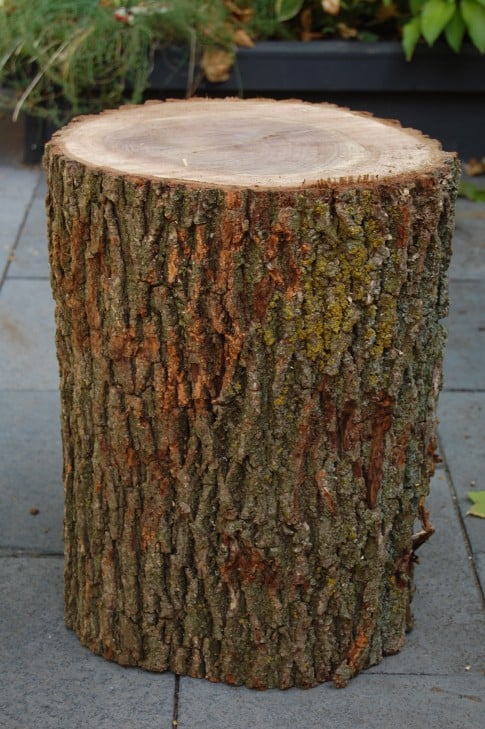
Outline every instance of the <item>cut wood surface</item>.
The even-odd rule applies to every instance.
[[[434,464],[436,409],[445,332],[440,320],[447,313],[447,277],[458,171],[457,159],[417,132],[331,106],[259,100],[195,100],[150,104],[79,119],[55,135],[47,148],[49,244],[60,369],[65,492],[65,621],[95,653],[123,664],[261,688],[307,687],[330,679],[343,687],[353,675],[401,648],[411,620],[415,550],[434,531],[424,502]]]
[[[108,111],[96,117],[85,117],[62,132],[56,141],[68,157],[94,167],[101,167],[126,174],[141,175],[151,178],[243,187],[278,187],[311,186],[328,179],[365,176],[386,177],[432,170],[444,158],[439,143],[411,130],[402,129],[397,123],[379,121],[368,115],[351,112],[332,105],[274,101],[273,100],[210,100],[174,101],[163,104],[163,113],[159,103],[127,107],[115,112]]]

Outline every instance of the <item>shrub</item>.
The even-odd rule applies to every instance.
[[[401,38],[406,57],[410,59],[420,38],[432,46],[441,35],[457,53],[467,35],[481,52],[485,52],[485,0],[125,0],[75,0],[0,0],[0,84],[4,87],[3,105],[9,102],[16,118],[22,108],[35,115],[48,117],[58,126],[75,114],[95,112],[128,101],[139,102],[145,89],[155,51],[164,46],[179,45],[187,50],[181,62],[189,64],[188,95],[196,85],[195,69],[199,67],[210,81],[221,81],[229,76],[236,46],[251,46],[254,41],[266,38],[311,40],[319,38],[338,38],[368,40]]]

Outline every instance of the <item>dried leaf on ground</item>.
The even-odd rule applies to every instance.
[[[473,506],[468,510],[467,515],[471,515],[483,518],[485,518],[485,490],[481,490],[483,491],[468,492],[467,497],[468,495],[469,500],[473,502]]]

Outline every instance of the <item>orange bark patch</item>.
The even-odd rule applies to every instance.
[[[396,247],[402,249],[406,248],[408,244],[408,240],[410,236],[410,225],[412,217],[411,208],[409,204],[408,204],[400,208],[399,215],[399,223],[397,231],[397,236],[395,242]]]
[[[155,325],[152,321],[144,322],[143,331],[144,338],[140,345],[137,355],[150,362],[157,361],[160,357],[160,335]]]
[[[141,528],[141,537],[140,544],[142,551],[146,551],[151,544],[156,541],[157,535],[157,531],[152,527],[145,522],[143,522]]]
[[[307,402],[302,409],[298,425],[298,437],[290,457],[290,460],[297,484],[303,483],[306,477],[306,463],[318,437],[318,432],[315,426],[315,410],[317,403],[317,396],[315,393],[311,399]],[[295,511],[295,518],[298,519],[299,509],[299,502],[300,493],[299,489],[295,489],[294,495],[295,495],[294,507]]]
[[[401,589],[408,588],[412,577],[413,567],[413,562],[414,556],[412,551],[406,551],[395,561],[396,574],[395,574],[397,586]]]
[[[359,662],[362,654],[369,642],[369,638],[364,630],[360,630],[355,640],[349,649],[347,656],[348,663],[351,668],[355,671],[359,670],[360,666]]]
[[[344,403],[341,414],[339,426],[339,436],[342,453],[351,449],[361,441],[361,424],[357,421],[358,404],[355,400],[351,400]]]
[[[103,336],[101,331],[92,329],[90,332],[90,344],[93,355],[96,359],[100,357],[102,350],[103,340]]]
[[[363,475],[363,470],[362,465],[360,460],[358,460],[353,463],[352,467],[352,471],[354,478],[361,478]]]
[[[72,261],[72,273],[74,278],[76,273],[80,275],[83,271],[84,263],[84,250],[89,237],[89,233],[87,224],[78,219],[71,220],[70,241],[70,245]]]
[[[386,435],[392,426],[392,412],[393,400],[382,398],[378,404],[378,408],[372,419],[371,443],[371,447],[369,463],[366,481],[367,489],[367,497],[369,508],[375,508],[377,501],[377,496],[381,485],[382,477]]]
[[[259,582],[267,586],[276,586],[278,581],[278,571],[273,559],[266,559],[260,550],[250,545],[241,545],[235,540],[229,537],[226,540],[229,546],[229,556],[226,562],[220,569],[222,580],[227,583],[239,582],[244,583]]]
[[[126,465],[130,468],[137,465],[138,463],[138,456],[136,452],[133,448],[131,448],[131,447],[127,449],[126,456]]]
[[[206,231],[204,225],[197,225],[195,228],[195,248],[193,256],[194,261],[199,265],[205,260],[207,256],[208,248],[206,240]]]
[[[285,297],[287,301],[291,300],[297,292],[301,290],[300,277],[300,268],[296,263],[293,257],[288,253],[287,272],[287,284],[285,292]]]
[[[275,284],[273,278],[268,274],[261,279],[255,286],[254,293],[254,309],[257,320],[261,322],[263,320],[275,288]]]
[[[85,306],[88,324],[92,328],[97,329],[101,329],[101,316],[97,304],[97,286],[91,275],[87,278],[86,291]]]
[[[91,582],[87,577],[86,580],[84,587],[84,598],[86,602],[87,604],[91,598],[91,586],[92,586]]]
[[[176,280],[178,273],[179,269],[178,265],[179,261],[179,252],[177,247],[174,244],[169,250],[167,258],[167,280],[170,285]]]
[[[393,452],[393,461],[397,467],[402,467],[406,462],[407,449],[411,435],[412,429],[412,425],[408,424],[398,438],[397,438]]]
[[[111,661],[115,659],[116,654],[114,650],[110,644],[106,643],[104,646],[103,653],[103,657],[106,659]]]
[[[172,414],[178,405],[185,406],[188,402],[188,398],[187,389],[184,382],[184,376],[180,366],[180,358],[176,342],[177,338],[175,332],[170,332],[167,344],[166,367],[167,365],[166,380],[162,388],[157,387],[157,392],[162,412]]]
[[[137,344],[134,330],[131,326],[130,328],[116,331],[112,333],[108,343],[108,352],[111,359],[117,361],[131,358],[134,354],[137,348]]]
[[[223,398],[227,389],[232,387],[234,375],[236,370],[243,347],[245,336],[238,329],[234,335],[226,334],[224,343],[223,354],[221,365],[221,379],[218,397]]]

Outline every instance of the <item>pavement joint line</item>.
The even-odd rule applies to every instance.
[[[7,559],[12,558],[35,558],[33,559],[42,558],[64,558],[64,553],[55,551],[46,551],[38,549],[13,547],[5,546],[0,546],[0,559],[5,558]]]
[[[444,387],[443,389],[442,387],[442,392],[447,393],[475,393],[479,394],[481,393],[485,393],[485,389],[483,388],[457,388],[449,387],[451,388]]]
[[[9,281],[16,280],[25,280],[29,281],[33,280],[48,281],[50,280],[48,276],[38,276],[32,275],[28,276],[22,275],[8,275],[7,278]]]
[[[17,232],[14,243],[12,247],[8,258],[0,277],[0,292],[4,283],[7,278],[9,269],[13,260],[14,254],[19,244],[27,219],[32,207],[37,191],[40,187],[42,176],[39,169],[37,180],[33,188],[31,195],[27,204],[19,226]]]
[[[458,495],[446,456],[442,441],[438,432],[438,439],[446,474],[449,489],[451,494],[454,511],[459,523],[466,551],[468,558],[478,590],[482,600],[482,606],[485,606],[485,586],[481,582],[477,564],[468,532],[461,510],[458,503]]]
[[[171,729],[177,729],[178,727],[179,702],[180,700],[180,676],[174,673],[174,682],[173,705],[173,712],[171,724]]]
[[[399,672],[381,671],[374,670],[370,671],[363,671],[360,675],[366,678],[376,676],[380,677],[397,676],[429,677],[434,678],[455,678],[461,675],[467,675],[467,676],[475,674],[481,675],[484,673],[479,669],[473,670],[465,670],[463,674],[460,672],[448,673],[450,672],[435,672],[403,671]]]
[[[29,393],[52,392],[59,392],[59,388],[11,388],[13,387],[8,388],[4,388],[0,387],[0,393]]]

